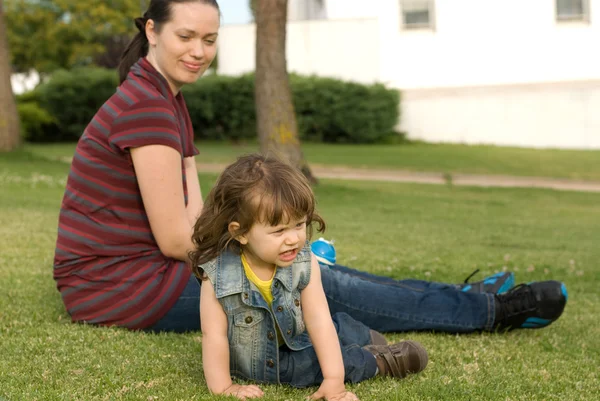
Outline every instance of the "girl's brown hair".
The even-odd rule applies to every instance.
[[[318,223],[318,232],[324,231],[325,223],[315,210],[316,203],[313,191],[303,174],[297,169],[275,158],[252,154],[240,158],[225,169],[208,195],[203,207],[202,212],[195,225],[192,240],[196,249],[190,253],[194,275],[202,279],[204,275],[201,265],[217,257],[221,252],[228,250],[240,254],[242,249],[236,237],[247,233],[255,222],[259,221],[274,225],[278,225],[288,219],[300,220],[306,217],[308,239],[312,235],[312,223]],[[237,232],[229,233],[230,222],[237,222],[240,226]]]

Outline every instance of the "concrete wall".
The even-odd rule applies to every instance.
[[[399,0],[378,0],[379,10],[381,52],[381,64],[380,79],[393,86],[404,89],[423,88],[436,88],[523,83],[600,79],[600,54],[593,49],[600,41],[600,0],[591,0],[591,23],[557,23],[555,16],[555,0],[437,0],[435,8],[436,19],[435,30],[406,31],[401,29]]]
[[[288,26],[287,58],[289,71],[337,77],[364,83],[380,82],[403,91],[402,120],[399,126],[412,137],[425,140],[539,147],[600,148],[600,117],[595,117],[593,110],[600,110],[600,54],[596,50],[600,37],[600,0],[590,0],[591,22],[556,22],[555,0],[435,0],[435,29],[406,30],[402,28],[400,0],[326,0],[327,21],[290,22]],[[233,75],[254,70],[255,26],[224,26],[220,39],[219,73]]]
[[[403,91],[402,116],[400,129],[409,133],[409,137],[426,141],[474,144],[486,144],[543,148],[600,149],[600,80],[549,84],[506,85],[491,87],[480,87],[445,89],[424,89]]]
[[[378,40],[374,39],[378,35],[379,27],[376,19],[360,19],[356,20],[314,21],[290,22],[287,29],[286,56],[289,71],[304,74],[314,74],[366,83],[376,81],[379,75],[380,45]],[[255,67],[255,24],[224,26],[219,35],[219,63],[218,74],[237,75],[253,71]]]

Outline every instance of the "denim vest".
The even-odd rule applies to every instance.
[[[215,259],[201,266],[213,285],[215,293],[227,316],[228,322],[228,335],[230,354],[230,375],[259,382],[279,383],[279,350],[275,324],[278,325],[286,345],[292,350],[300,350],[309,347],[311,343],[304,324],[300,301],[300,292],[309,284],[311,269],[311,252],[309,246],[305,246],[299,253],[291,266],[286,268],[277,268],[271,288],[274,297],[271,310],[255,285],[246,278],[240,256],[227,251],[222,253]]]

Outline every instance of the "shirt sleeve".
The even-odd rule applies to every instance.
[[[123,151],[132,148],[150,145],[164,145],[173,148],[183,155],[182,139],[183,134],[180,132],[173,108],[166,100],[158,99],[149,99],[134,104],[129,108],[123,111],[119,116],[115,118],[109,138],[109,144]]]

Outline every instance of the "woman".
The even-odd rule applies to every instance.
[[[190,273],[188,253],[193,247],[191,237],[193,225],[202,208],[202,201],[194,157],[198,152],[193,143],[193,131],[181,89],[183,85],[194,82],[206,71],[215,56],[220,16],[216,0],[152,0],[143,18],[135,19],[139,32],[124,52],[119,69],[121,83],[115,94],[101,107],[84,132],[77,146],[61,207],[53,275],[68,312],[74,321],[139,329],[180,332],[200,329],[199,303],[200,287]],[[411,280],[399,281],[371,275],[340,266],[321,265],[322,279],[331,312],[345,312],[377,331],[434,330],[456,332],[524,327],[544,327],[559,317],[566,302],[566,291],[561,283],[552,281],[519,286],[504,294],[494,294],[499,287],[482,283],[468,287]]]

